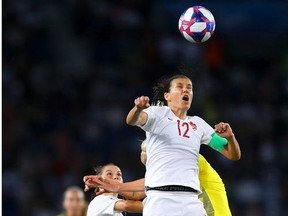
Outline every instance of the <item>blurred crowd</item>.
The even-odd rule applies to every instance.
[[[232,213],[236,216],[265,216],[284,215],[288,210],[288,174],[287,170],[288,162],[288,27],[279,30],[273,25],[274,33],[257,31],[257,23],[249,33],[240,31],[235,34],[217,24],[215,33],[211,39],[203,44],[199,45],[188,43],[177,30],[179,14],[189,6],[189,2],[180,4],[179,1],[101,0],[65,0],[61,1],[11,0],[3,0],[3,21],[2,96],[3,100],[2,111],[3,121],[2,158],[2,201],[3,215],[32,216],[56,215],[62,211],[62,197],[64,190],[72,184],[83,188],[82,176],[93,173],[93,167],[110,162],[119,165],[123,173],[124,181],[133,180],[144,176],[145,170],[140,161],[140,141],[145,135],[141,129],[130,127],[125,124],[125,116],[134,103],[134,98],[141,95],[152,96],[152,87],[157,79],[164,75],[170,75],[182,72],[191,75],[193,81],[194,98],[189,115],[199,115],[213,126],[220,121],[229,122],[240,144],[242,152],[242,160],[235,162],[228,161],[218,154],[205,146],[200,151],[220,174],[226,186]],[[285,11],[281,2],[274,1],[275,14]],[[226,23],[221,18],[222,11],[215,10],[216,23]],[[207,1],[207,6],[214,14],[212,1]],[[86,200],[90,200],[90,194],[86,192]],[[235,22],[242,17],[234,17]]]

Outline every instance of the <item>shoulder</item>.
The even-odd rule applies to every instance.
[[[158,112],[163,111],[168,111],[171,109],[167,106],[151,106],[147,108],[142,111],[147,111],[152,110],[156,112],[156,111],[160,111]]]
[[[87,216],[98,215],[105,215],[109,213],[109,215],[112,215],[114,213],[114,209],[115,201],[116,203],[119,199],[118,198],[111,195],[103,194],[98,196],[97,196],[89,203],[87,212]]]
[[[205,127],[210,126],[204,119],[198,116],[189,116],[189,120],[190,120],[194,123],[198,125],[203,126]]]
[[[102,194],[97,196],[90,202],[97,202],[105,200],[118,200],[118,198],[114,196],[110,195]]]
[[[161,116],[166,115],[168,114],[166,113],[168,113],[172,110],[167,106],[152,106],[148,107],[149,108],[142,110],[145,112],[149,115]]]
[[[198,116],[189,116],[189,120],[190,118],[193,122],[193,120],[199,122],[205,122],[205,120]]]
[[[103,203],[107,203],[111,200],[115,200],[113,199],[117,198],[109,195],[99,195],[94,198],[93,199],[89,204],[88,208],[93,208],[100,205],[103,205]]]
[[[206,159],[200,154],[199,155],[198,160],[198,164],[199,168],[201,171],[206,170],[208,169],[206,168],[210,166],[210,165]]]
[[[204,156],[201,154],[198,155],[199,161],[201,160],[201,161],[205,160]]]

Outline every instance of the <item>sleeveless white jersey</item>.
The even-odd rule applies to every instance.
[[[147,156],[145,180],[145,186],[152,187],[170,185],[179,185],[191,187],[199,191],[200,191],[200,185],[198,175],[198,156],[201,144],[208,144],[212,137],[210,136],[214,133],[214,129],[198,116],[187,116],[185,120],[181,120],[173,113],[169,107],[165,106],[159,107],[155,105],[143,110],[148,114],[147,122],[142,126],[140,126],[146,133],[147,144],[146,149]]]
[[[97,196],[89,203],[87,211],[87,216],[123,216],[123,214],[119,212],[115,212],[114,209],[115,204],[119,199],[116,197],[115,196],[102,194]]]

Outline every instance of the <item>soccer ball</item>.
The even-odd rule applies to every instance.
[[[212,14],[209,10],[204,7],[200,6],[193,6],[184,11],[180,17],[178,24],[179,29],[184,38],[190,42],[197,43],[201,43],[206,41],[211,37],[214,32],[215,28],[215,22],[214,18]]]

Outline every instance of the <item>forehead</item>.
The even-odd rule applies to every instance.
[[[108,165],[104,167],[103,172],[109,171],[109,170],[113,172],[121,172],[120,168],[114,165]]]
[[[65,195],[65,198],[68,199],[74,198],[78,198],[82,199],[84,196],[84,194],[82,192],[74,190],[69,190],[71,191],[67,191]]]
[[[171,85],[183,84],[186,85],[192,85],[192,83],[190,79],[186,78],[177,78],[173,80],[172,79]]]

